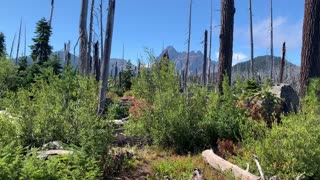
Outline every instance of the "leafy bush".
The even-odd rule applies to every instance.
[[[107,159],[108,150],[111,140],[111,135],[112,131],[108,121],[98,116],[96,112],[97,104],[97,84],[93,79],[79,76],[74,72],[69,69],[63,72],[60,76],[54,75],[52,71],[47,71],[46,78],[40,78],[27,89],[21,88],[16,92],[9,92],[3,100],[3,106],[7,108],[7,115],[0,115],[0,126],[2,130],[0,133],[0,144],[2,147],[13,141],[20,147],[39,147],[48,142],[56,140],[70,145],[74,145],[80,148],[80,153],[77,153],[68,160],[61,159],[49,161],[42,161],[29,157],[25,149],[22,153],[14,154],[9,151],[3,152],[9,154],[0,157],[4,157],[2,165],[10,167],[11,160],[5,161],[7,157],[13,157],[13,159],[21,158],[22,164],[20,176],[26,179],[60,179],[60,175],[65,179],[69,179],[69,177],[86,177],[88,172],[88,179],[95,179],[101,175]],[[55,169],[51,172],[58,171],[56,175],[50,177],[50,168]],[[9,180],[13,172],[9,170],[7,176]],[[72,175],[68,175],[68,168]],[[6,178],[6,175],[1,176]]]
[[[242,126],[246,126],[246,116],[244,112],[235,106],[235,99],[230,88],[228,86],[226,81],[224,87],[225,94],[221,97],[213,92],[209,92],[203,88],[199,87],[190,87],[187,94],[180,93],[179,81],[178,76],[172,63],[166,68],[160,68],[158,62],[155,62],[150,69],[145,69],[141,71],[141,76],[133,85],[133,91],[137,97],[141,98],[150,104],[138,117],[140,119],[128,123],[127,127],[129,132],[141,134],[151,137],[154,143],[163,147],[167,147],[174,148],[177,152],[182,153],[193,152],[201,150],[205,148],[214,146],[218,138],[227,139],[237,141],[241,140],[241,130]]]
[[[95,159],[91,157],[85,156],[83,152],[79,152],[75,151],[72,155],[68,155],[51,157],[47,160],[38,158],[35,149],[33,152],[23,153],[28,150],[19,146],[13,142],[7,145],[0,150],[0,179],[6,179],[11,180],[20,179],[36,179],[34,180],[48,179],[96,179],[101,176],[101,172],[97,163]]]
[[[17,88],[17,84],[18,78],[16,74],[17,73],[17,69],[14,65],[13,62],[2,57],[0,57],[0,98],[2,98],[5,94],[6,91],[11,90],[16,90]]]
[[[291,114],[288,116],[282,118],[282,124],[274,124],[271,130],[267,131],[266,137],[253,143],[248,143],[246,146],[246,151],[251,152],[251,154],[257,154],[260,159],[262,167],[266,173],[271,176],[273,175],[277,175],[285,179],[292,179],[303,173],[309,178],[314,179],[320,179],[320,150],[319,146],[320,141],[320,137],[319,98],[320,80],[314,80],[309,87],[308,94],[302,105],[302,111],[296,114]],[[249,162],[252,156],[245,156],[244,161]]]

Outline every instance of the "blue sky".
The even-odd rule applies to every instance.
[[[116,0],[116,8],[114,32],[112,52],[111,56],[114,58],[121,58],[123,44],[125,48],[125,59],[131,59],[134,63],[138,57],[146,58],[145,48],[149,48],[156,55],[160,54],[162,48],[167,46],[172,45],[179,51],[186,51],[187,47],[188,17],[188,12],[189,0]],[[280,57],[282,42],[287,41],[287,59],[299,65],[300,61],[302,24],[303,20],[304,0],[274,0],[274,41],[275,55]],[[18,32],[19,24],[21,17],[27,31],[27,46],[31,45],[36,22],[43,17],[49,18],[50,12],[50,4],[51,0],[6,0],[1,3],[0,10],[0,31],[6,35],[7,51],[9,51],[14,34]],[[80,12],[81,0],[55,0],[55,8],[53,22],[53,34],[51,39],[51,43],[54,47],[54,51],[61,50],[64,42],[71,41],[72,50],[77,40],[79,32],[78,29]],[[250,52],[248,0],[236,0],[236,9],[234,30],[234,62],[248,60]],[[270,19],[269,0],[252,0],[253,6],[254,39],[255,51],[255,56],[268,54],[270,53],[269,42],[270,42],[269,27]],[[210,0],[193,0],[192,32],[191,37],[191,50],[198,51],[203,49],[202,41],[205,28],[209,30],[210,12]],[[213,0],[214,4],[213,25],[213,36],[212,59],[216,61],[219,48],[220,0]],[[108,0],[103,0],[105,5],[104,9],[106,14]],[[98,34],[99,28],[95,19],[95,27]],[[101,1],[96,0],[96,8]],[[30,50],[28,46],[26,54],[30,54]],[[97,40],[99,36],[93,37]],[[24,42],[24,32],[22,39]]]

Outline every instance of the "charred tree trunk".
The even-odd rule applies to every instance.
[[[183,86],[185,92],[187,89],[187,81],[188,77],[189,65],[189,59],[190,49],[190,45],[191,39],[190,41],[191,35],[191,29],[192,13],[192,0],[190,0],[189,16],[188,31],[188,48],[187,52],[186,63],[184,72],[185,74],[184,73],[185,78],[184,76],[184,81]]]
[[[98,113],[100,116],[104,112],[106,95],[108,82],[110,63],[111,48],[112,42],[113,28],[114,24],[115,4],[115,0],[109,0],[108,11],[107,23],[106,28],[105,44],[104,48],[103,57],[101,64],[101,75],[100,79],[102,80],[102,87],[100,88],[99,103],[98,109]]]
[[[71,61],[70,46],[70,41],[67,42],[69,43],[65,43],[64,46],[64,58],[65,64],[66,66],[70,66],[71,65]]]
[[[210,15],[210,33],[209,42],[210,40],[209,45],[209,55],[208,70],[208,79],[207,77],[208,83],[210,83],[210,79],[211,67],[211,58],[212,42],[212,25],[213,9],[213,4],[212,0],[211,0],[211,4],[210,9],[211,7],[210,12],[211,10]]]
[[[301,54],[301,62],[300,85],[300,93],[303,97],[305,95],[308,83],[310,78],[319,77],[320,73],[319,69],[320,69],[320,0],[305,0],[304,20],[303,25],[302,51]]]
[[[252,0],[249,0],[249,9],[250,25],[250,41],[251,57],[251,69],[250,67],[251,71],[251,78],[254,78],[254,67],[253,69],[254,65],[253,63],[254,55],[254,51],[253,36],[253,32],[252,17]]]
[[[271,39],[270,44],[271,58],[271,63],[270,76],[271,80],[273,80],[273,76],[274,64],[274,58],[273,43],[273,5],[272,0],[270,0],[270,24],[271,28],[270,26],[271,32],[270,30],[271,36],[270,35]]]
[[[95,0],[92,0],[91,6],[90,17],[89,33],[88,49],[87,56],[87,72],[90,73],[91,71],[91,66],[90,64],[91,60],[90,62],[91,56],[92,39],[93,25],[94,9]]]
[[[26,42],[26,35],[27,37],[26,33],[27,35],[26,30],[26,26],[25,24],[25,28],[24,39],[24,57],[26,57],[26,45],[27,47]]]
[[[95,78],[98,83],[100,79],[100,69],[99,54],[99,42],[97,41],[94,45],[94,62],[95,68],[94,66],[95,70],[94,70],[95,72]]]
[[[54,0],[51,0],[51,10],[49,22],[49,25],[51,28],[53,16],[54,6]]]
[[[11,60],[12,56],[12,55],[14,47],[16,37],[16,33],[15,33],[11,46],[10,52],[10,56],[9,56]]]
[[[285,42],[283,43],[282,52],[281,66],[280,69],[280,83],[283,83],[283,78],[284,72],[285,62],[286,48],[286,43]]]
[[[17,52],[16,57],[15,64],[18,65],[19,52],[20,48],[21,34],[21,32],[22,20],[20,22],[19,32],[18,39]]]
[[[82,0],[81,12],[80,17],[80,24],[79,28],[80,38],[80,51],[79,55],[80,69],[80,73],[84,75],[86,75],[88,74],[87,69],[87,61],[89,57],[87,59],[87,44],[88,46],[87,32],[86,27],[87,29],[87,24],[88,6],[88,0]]]
[[[222,85],[223,79],[224,76],[227,75],[229,80],[229,85],[231,85],[231,70],[232,66],[233,44],[233,38],[234,20],[235,8],[234,4],[234,0],[221,0],[221,22],[220,43],[219,57],[218,78],[218,92],[223,93]]]
[[[104,46],[103,41],[103,0],[101,0],[100,3],[100,42],[101,56],[100,56],[102,60],[103,55],[103,51],[104,47],[103,44]]]
[[[203,86],[206,86],[207,82],[207,63],[208,65],[207,60],[208,60],[207,57],[207,47],[208,41],[207,43],[208,39],[208,32],[209,31],[205,30],[204,37],[204,56],[203,65],[203,69],[202,76]]]

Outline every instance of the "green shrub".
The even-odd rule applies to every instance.
[[[319,98],[318,94],[320,87],[320,80],[315,80],[310,84],[308,94],[302,104],[302,110],[296,114],[291,114],[288,116],[282,116],[282,124],[274,124],[271,130],[267,131],[265,138],[259,140],[254,143],[248,143],[246,146],[246,151],[251,152],[251,157],[247,156],[242,161],[252,162],[252,154],[257,154],[260,159],[261,164],[266,174],[270,176],[277,175],[284,179],[292,179],[303,173],[309,178],[314,179],[320,179],[320,149],[319,145],[320,141],[320,135]]]
[[[136,96],[144,99],[150,104],[150,108],[146,108],[137,121],[127,123],[128,132],[142,134],[152,139],[154,143],[163,147],[173,148],[180,153],[195,152],[215,145],[218,138],[227,139],[237,141],[241,140],[241,129],[247,129],[242,127],[247,125],[245,121],[247,118],[244,112],[235,106],[236,100],[233,95],[232,90],[227,86],[228,82],[223,83],[225,92],[223,96],[208,91],[200,87],[189,87],[188,94],[180,92],[179,79],[174,67],[172,63],[166,68],[159,69],[159,65],[156,61],[150,69],[142,69],[140,78],[135,81],[133,85],[133,92]]]
[[[13,141],[20,147],[25,147],[23,153],[13,154],[13,152],[6,151],[7,155],[0,156],[5,163],[1,165],[10,167],[14,165],[11,160],[5,160],[12,155],[13,159],[21,158],[22,164],[20,178],[25,179],[76,179],[88,177],[88,179],[96,179],[102,175],[103,168],[105,165],[109,146],[112,139],[112,129],[107,120],[98,116],[96,112],[98,100],[97,93],[98,84],[93,79],[79,76],[74,72],[70,70],[66,70],[59,76],[53,74],[49,69],[44,78],[39,78],[27,89],[21,88],[16,92],[9,92],[3,100],[3,106],[7,108],[7,115],[0,115],[0,143],[1,147],[6,146]],[[62,159],[43,161],[39,160],[32,156],[26,155],[27,147],[39,147],[51,141],[60,141],[66,144],[78,147],[80,153],[76,153],[72,156],[67,158],[73,158],[61,164]],[[8,170],[6,175],[2,175],[8,179],[12,176],[13,171]],[[48,171],[52,168],[52,172]]]
[[[11,143],[4,147],[0,151],[0,179],[6,179],[11,180],[20,179],[24,180],[31,179],[37,180],[48,179],[67,179],[91,179],[93,180],[99,178],[101,176],[101,172],[97,163],[95,159],[91,157],[85,156],[83,152],[79,151],[74,151],[73,155],[68,155],[51,157],[47,160],[39,158],[38,159],[35,148],[32,152],[24,153],[28,150],[14,143]]]

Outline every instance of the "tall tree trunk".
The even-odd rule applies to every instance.
[[[270,0],[270,24],[271,32],[270,30],[271,35],[270,38],[271,36],[270,41],[271,39],[270,43],[271,59],[271,66],[270,73],[270,77],[273,81],[273,77],[274,63],[274,58],[273,43],[273,5],[272,0]]]
[[[97,41],[94,45],[94,62],[95,68],[94,66],[95,70],[94,70],[95,72],[95,78],[97,82],[100,80],[100,69],[99,54],[99,41]]]
[[[188,47],[186,60],[185,71],[184,77],[185,76],[183,85],[184,89],[185,92],[187,89],[187,81],[188,77],[189,65],[189,59],[190,49],[190,45],[191,39],[190,41],[191,35],[191,29],[192,13],[192,0],[190,0],[189,18],[188,29]]]
[[[109,0],[108,11],[108,15],[107,20],[105,42],[103,57],[101,64],[101,75],[100,79],[102,80],[102,87],[100,88],[99,105],[98,109],[98,113],[100,116],[104,112],[106,95],[108,82],[110,63],[110,58],[112,41],[113,29],[114,24],[115,4],[115,0]]]
[[[229,85],[231,85],[231,70],[232,66],[233,46],[233,40],[234,20],[235,8],[234,4],[234,0],[221,0],[221,22],[220,43],[219,57],[218,78],[218,90],[222,95],[223,91],[222,86],[224,76],[227,75],[229,80]]]
[[[49,25],[51,28],[53,15],[54,7],[54,0],[51,0],[51,10],[49,22]]]
[[[209,55],[208,70],[208,83],[210,83],[210,78],[211,66],[211,62],[212,58],[211,60],[212,43],[212,26],[213,10],[213,1],[211,0],[210,13],[210,35],[209,40],[210,38],[209,42],[210,40],[209,45]]]
[[[88,0],[82,0],[81,12],[80,17],[80,24],[79,28],[80,38],[80,51],[79,55],[80,69],[80,73],[84,75],[86,75],[88,74],[87,69],[87,47],[88,43],[87,34],[87,24],[88,6]]]
[[[104,45],[103,42],[103,0],[101,0],[100,3],[100,44],[101,52],[101,56],[100,56],[102,60],[103,54]]]
[[[10,52],[10,56],[9,56],[11,60],[12,56],[12,55],[14,47],[16,37],[16,33],[15,33],[11,46]]]
[[[203,67],[202,78],[203,82],[203,86],[206,86],[207,82],[207,63],[208,65],[207,60],[208,60],[207,57],[207,52],[208,36],[208,32],[209,31],[205,30],[204,37],[204,54]]]
[[[91,71],[91,62],[90,64],[91,60],[90,62],[91,56],[92,38],[93,26],[94,10],[95,0],[92,0],[91,6],[90,17],[89,33],[88,49],[87,56],[87,72],[90,73]]]
[[[302,51],[301,54],[301,62],[300,85],[300,93],[303,97],[305,95],[308,83],[310,78],[319,77],[320,73],[319,69],[320,69],[320,0],[305,0],[304,20],[303,25]]]
[[[249,0],[249,8],[250,24],[250,40],[251,56],[251,78],[254,78],[254,61],[253,63],[254,55],[254,51],[253,36],[253,32],[252,17],[252,0]]]
[[[70,46],[70,41],[67,42],[69,43],[65,43],[64,46],[64,56],[65,66],[69,66],[71,64],[70,60],[71,62]]]
[[[286,43],[285,42],[283,43],[282,52],[281,66],[280,69],[280,83],[283,83],[283,78],[284,72],[285,62],[286,48]]]
[[[21,31],[22,21],[21,19],[20,24],[19,30],[18,41],[17,50],[15,64],[18,65],[19,51],[20,47],[21,35]]]
[[[26,57],[26,35],[27,37],[26,33],[27,35],[26,30],[26,26],[25,24],[25,28],[24,41],[24,57]]]

